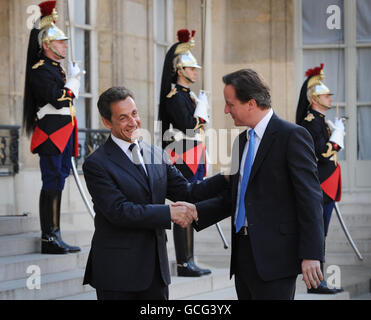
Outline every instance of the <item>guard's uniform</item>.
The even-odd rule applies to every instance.
[[[197,98],[189,89],[178,84],[178,71],[180,71],[185,79],[190,83],[194,82],[186,75],[185,68],[201,68],[192,54],[190,50],[194,45],[194,30],[191,38],[188,30],[179,30],[177,34],[179,42],[175,43],[168,51],[165,58],[162,75],[159,110],[159,117],[162,123],[162,146],[168,153],[172,162],[181,172],[186,179],[191,182],[203,179],[206,175],[206,151],[202,136],[203,128],[208,117],[206,104],[200,103],[201,99]],[[203,269],[198,267],[194,261],[194,246],[193,229],[190,225],[186,228],[182,228],[178,225],[174,224],[173,231],[175,251],[176,255],[178,276],[201,276],[212,272],[208,269]]]
[[[310,108],[308,113],[301,124],[304,127],[309,131],[312,136],[314,143],[320,182],[323,191],[324,205],[324,217],[325,235],[327,235],[329,224],[335,201],[340,201],[341,197],[341,169],[337,159],[337,152],[341,149],[339,145],[331,141],[330,140],[331,132],[324,115]]]
[[[64,71],[59,63],[52,60],[46,57],[42,57],[40,61],[33,66],[30,79],[31,91],[38,111],[35,118],[35,127],[31,141],[31,152],[40,154],[40,166],[43,184],[42,190],[63,190],[66,177],[69,175],[71,167],[71,156],[78,156],[78,145],[77,136],[78,132],[73,103],[74,93],[69,89],[64,87],[66,79]]]
[[[332,107],[323,103],[320,97],[322,95],[332,95],[329,89],[321,80],[324,80],[323,63],[320,66],[307,70],[306,74],[307,78],[302,85],[296,112],[296,123],[302,126],[308,130],[313,138],[318,170],[319,179],[323,193],[323,204],[324,234],[326,239],[328,231],[331,215],[336,201],[340,201],[341,195],[341,171],[337,156],[337,152],[341,150],[344,145],[344,126],[341,119],[336,119],[331,130],[325,118],[325,115],[313,109],[311,105],[315,103],[317,108],[324,111]],[[323,280],[317,288],[308,289],[308,293],[325,294],[335,294],[344,290],[341,288],[328,288],[326,280]],[[323,267],[323,263],[321,263],[321,271],[324,272]]]
[[[39,208],[41,232],[41,253],[52,254],[62,254],[80,251],[79,247],[67,245],[62,239],[60,229],[60,216],[61,198],[65,183],[65,179],[69,176],[71,168],[71,156],[78,156],[78,147],[77,138],[78,132],[73,99],[78,96],[80,85],[80,69],[74,64],[70,74],[70,78],[66,82],[66,75],[60,63],[51,59],[59,60],[64,59],[63,52],[58,51],[54,41],[64,41],[68,40],[64,33],[55,24],[58,16],[56,10],[56,1],[45,1],[39,4],[42,17],[36,23],[30,34],[27,56],[23,116],[23,122],[26,133],[31,136],[31,153],[39,154],[42,185],[39,201]]]
[[[203,179],[206,174],[206,150],[201,138],[202,125],[205,123],[204,120],[198,117],[194,117],[195,107],[195,101],[189,88],[176,84],[173,90],[168,94],[165,106],[166,120],[171,123],[174,129],[179,131],[183,134],[178,134],[183,137],[178,140],[174,137],[169,149],[169,153],[172,161],[181,172],[190,182]]]

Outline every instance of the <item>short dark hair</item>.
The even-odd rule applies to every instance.
[[[270,90],[268,86],[263,82],[259,76],[254,70],[250,69],[242,69],[235,72],[228,74],[223,77],[223,81],[225,85],[231,85],[235,88],[236,96],[243,104],[250,100],[254,99],[259,107],[262,109],[269,109],[271,106],[271,101]]]
[[[128,89],[124,87],[112,87],[102,93],[99,98],[98,103],[97,103],[100,115],[104,118],[110,121],[111,119],[112,114],[111,109],[111,104],[119,101],[124,100],[130,96],[133,100],[134,98],[133,93]]]

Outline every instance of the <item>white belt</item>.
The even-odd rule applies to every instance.
[[[61,109],[57,109],[50,104],[47,104],[41,108],[37,113],[37,116],[40,121],[45,115],[69,115],[70,117],[71,113],[70,108],[66,107],[62,107]],[[74,106],[73,108],[72,106],[73,110],[75,110]]]
[[[177,131],[173,136],[176,142],[177,141],[183,140],[200,141],[198,142],[202,141],[202,138],[200,134],[198,133],[196,133],[194,137],[190,137],[186,135],[182,132],[181,131]]]

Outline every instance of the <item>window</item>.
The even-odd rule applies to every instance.
[[[357,75],[357,129],[358,160],[371,160],[371,96],[370,84],[371,64],[371,22],[369,18],[371,14],[371,1],[367,0],[356,0],[357,23],[356,34],[357,65],[356,69]]]
[[[77,118],[78,126],[81,130],[79,134],[80,156],[85,157],[85,151],[86,133],[82,129],[96,128],[98,128],[98,121],[96,104],[98,99],[98,83],[97,34],[95,29],[96,21],[96,14],[97,0],[85,0],[73,1],[69,0],[66,4],[65,13],[70,12],[71,16],[70,21],[71,25],[73,42],[69,52],[69,60],[72,54],[74,59],[79,65],[81,70],[85,70],[86,74],[81,76],[81,84],[79,97],[74,103],[77,113]],[[69,25],[69,21],[67,21],[66,25]],[[68,13],[65,18],[68,19]]]
[[[302,74],[304,75],[306,70],[324,63],[325,83],[334,94],[333,99],[333,108],[326,113],[326,118],[333,121],[337,113],[340,117],[345,115],[345,72],[344,68],[345,64],[344,21],[344,0],[301,0],[302,32],[301,42],[302,54]],[[329,18],[334,11],[327,9],[331,6],[336,6],[339,14],[337,22],[341,24],[335,28],[330,24]],[[345,152],[339,152],[339,160],[345,160]],[[304,82],[304,77],[302,83]]]
[[[158,120],[158,110],[161,81],[164,60],[165,60],[166,53],[169,47],[173,42],[173,0],[157,0],[153,2],[154,14],[154,104],[155,108],[154,117],[155,124],[154,128],[155,132],[155,144],[161,147],[161,129]]]

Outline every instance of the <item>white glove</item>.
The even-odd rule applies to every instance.
[[[342,119],[340,118],[335,118],[335,123],[334,123],[336,128],[341,130],[344,131],[345,131],[345,127]]]
[[[75,78],[73,77],[77,77],[82,73],[79,67],[78,63],[75,62],[69,61],[69,76]]]
[[[342,120],[336,117],[334,125],[335,128],[332,133],[330,139],[330,141],[336,143],[340,148],[344,148],[344,144],[345,128],[344,124]]]
[[[194,117],[199,117],[206,121],[204,122],[209,122],[208,107],[209,109],[208,98],[205,92],[201,90],[200,91],[199,96],[196,101],[197,101],[197,104],[196,109],[194,113]]]
[[[77,99],[79,95],[80,83],[80,75],[85,73],[84,69],[81,71],[79,67],[78,63],[70,61],[69,62],[69,74],[70,78],[66,81],[65,87],[71,90],[74,94],[76,99]]]
[[[334,123],[330,120],[326,120],[326,122],[328,125],[332,133],[336,128],[336,127]]]

